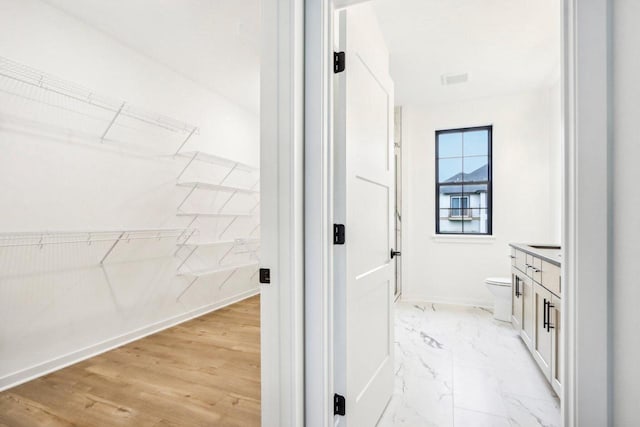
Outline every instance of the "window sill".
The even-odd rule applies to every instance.
[[[435,234],[431,236],[433,241],[439,243],[462,243],[491,244],[495,242],[496,238],[494,235],[471,235]]]

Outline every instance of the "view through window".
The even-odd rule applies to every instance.
[[[492,126],[444,130],[436,131],[436,210],[436,234],[492,234],[492,185],[491,162]]]

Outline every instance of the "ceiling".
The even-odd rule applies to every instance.
[[[146,56],[172,69],[185,77],[198,83],[255,112],[259,111],[260,51],[260,0],[108,0],[42,0],[82,21]]]
[[[551,85],[559,80],[560,73],[560,2],[556,0],[374,0],[373,5],[390,52],[390,70],[395,84],[396,104],[432,105],[502,94],[519,92]],[[441,83],[441,75],[451,73],[469,73],[468,82],[446,86]]]
[[[528,90],[552,84],[559,78],[560,50],[560,2],[556,0],[373,0],[373,5],[390,51],[391,73],[396,85],[396,103],[429,105]],[[260,17],[260,0],[43,0],[194,81],[255,112],[259,111]],[[441,75],[449,73],[469,73],[469,82],[447,86],[441,85]]]

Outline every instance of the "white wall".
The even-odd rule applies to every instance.
[[[613,31],[613,144],[612,169],[613,189],[611,210],[613,223],[612,255],[613,287],[611,310],[613,324],[611,329],[613,349],[612,359],[613,393],[611,402],[613,407],[613,426],[629,426],[638,424],[638,403],[640,399],[640,364],[640,350],[638,304],[640,297],[637,263],[640,198],[638,187],[640,180],[640,169],[637,164],[640,157],[640,142],[638,136],[638,120],[640,116],[640,80],[640,57],[638,53],[640,34],[637,19],[640,14],[640,3],[635,0],[615,0],[614,4]]]
[[[420,300],[492,306],[492,298],[482,281],[487,277],[499,276],[510,277],[510,268],[508,243],[512,242],[559,243],[560,227],[560,159],[554,158],[560,155],[559,125],[560,105],[559,85],[533,92],[481,99],[426,108],[408,105],[403,106],[404,216],[405,237],[403,250],[404,266],[403,298],[407,300]],[[435,236],[435,130],[488,125],[493,125],[493,237]]]
[[[161,239],[119,244],[102,271],[97,264],[113,242],[0,249],[0,389],[52,369],[255,292],[258,284],[251,271],[241,271],[223,284],[224,274],[201,279],[178,300],[189,279],[177,276],[176,239]],[[184,135],[171,135],[161,140],[156,133],[137,132],[135,143],[99,142],[72,136],[46,137],[41,123],[54,122],[63,128],[84,128],[89,119],[44,106],[45,102],[61,103],[60,98],[32,91],[37,103],[7,94],[6,90],[24,93],[24,87],[4,81],[0,97],[0,180],[0,233],[49,230],[117,230],[147,228],[184,228],[191,218],[176,218],[176,209],[186,192],[176,187],[176,178],[186,160],[163,155],[175,152]],[[201,134],[189,142],[185,150],[198,149],[252,164],[259,164],[259,117],[256,111],[249,110],[179,74],[59,10],[35,0],[0,0],[0,55],[95,90],[101,94],[198,126]],[[237,222],[223,237],[242,237],[255,227],[260,215],[258,210],[255,217]],[[196,222],[203,239],[214,239],[225,225],[222,221],[204,220]],[[209,210],[220,205],[221,199],[205,193],[194,196],[190,209]],[[191,171],[191,178],[221,179],[221,169],[203,163]],[[202,251],[189,265],[194,268],[210,265],[222,256],[220,250]],[[8,116],[29,114],[29,118],[39,122],[16,130]],[[245,210],[253,201],[244,199],[227,209]],[[121,129],[109,134],[111,138],[135,134]],[[255,177],[237,177],[237,184],[255,183]],[[198,2],[184,3],[197,13]],[[234,258],[241,262],[249,256],[241,253]]]

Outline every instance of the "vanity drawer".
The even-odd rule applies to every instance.
[[[541,284],[546,288],[557,296],[561,296],[561,271],[560,267],[542,260],[542,265]]]
[[[527,263],[529,266],[528,275],[534,279],[538,283],[542,283],[542,276],[541,278],[542,270],[542,261],[541,259],[531,255],[527,255]]]
[[[527,254],[524,252],[517,250],[515,250],[515,256],[514,263],[513,265],[522,272],[526,274],[527,273],[526,263],[527,265]]]

